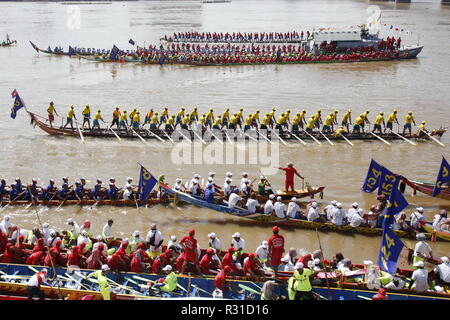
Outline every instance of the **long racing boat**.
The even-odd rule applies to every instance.
[[[427,195],[432,196],[432,195],[434,188],[434,184],[432,183],[415,180],[410,180],[404,177],[402,177],[402,179],[401,183],[407,185],[413,189],[413,194],[416,195],[417,191],[418,191]],[[450,188],[446,187],[448,188],[442,188],[439,193],[436,197],[441,199],[450,200]],[[401,186],[401,190],[405,190],[403,186]]]

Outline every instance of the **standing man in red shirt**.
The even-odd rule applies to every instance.
[[[189,231],[189,235],[184,237],[185,238],[181,239],[180,244],[181,245],[183,246],[185,255],[185,259],[182,268],[181,273],[184,273],[188,263],[192,263],[195,267],[198,274],[202,273],[198,265],[197,243],[197,240],[194,238],[195,232],[193,229]]]
[[[285,241],[284,237],[281,235],[279,235],[279,230],[280,230],[278,226],[274,226],[272,230],[273,231],[273,235],[269,238],[268,243],[269,248],[268,251],[268,262],[270,259],[270,263],[273,268],[275,273],[275,277],[277,277],[277,273],[278,267],[281,263],[281,259],[285,251],[284,247]]]
[[[285,171],[286,175],[285,186],[285,192],[287,192],[289,191],[289,187],[291,187],[292,192],[295,192],[294,185],[294,174],[296,174],[300,179],[304,180],[304,177],[301,176],[293,166],[293,164],[292,162],[288,162],[286,168],[279,167],[278,169]]]

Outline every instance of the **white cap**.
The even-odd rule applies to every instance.
[[[87,234],[86,230],[84,230],[80,233],[84,236],[88,235]]]
[[[268,242],[267,241],[263,241],[262,244],[263,248],[268,248]]]
[[[127,238],[125,238],[121,241],[128,243],[129,243],[129,239]]]
[[[296,197],[292,197],[291,200],[292,202],[293,200],[293,202],[297,200],[297,198]]]
[[[356,208],[360,205],[356,202],[355,202],[351,205]]]
[[[299,262],[297,262],[294,267],[295,270],[299,269],[304,267],[303,263]]]
[[[260,177],[261,181],[263,179],[265,179],[265,177],[266,176],[262,175]]]
[[[209,172],[208,175],[209,176],[215,175],[215,172]]]
[[[277,198],[277,201],[281,201],[282,199],[281,195],[280,197],[279,195]]]
[[[337,204],[336,202],[336,207],[340,209],[341,207],[342,209],[342,205],[339,201]]]
[[[5,215],[4,218],[5,221],[9,221],[10,220],[10,216],[9,215]]]
[[[161,270],[166,271],[171,271],[172,270],[172,266],[171,265],[167,265]]]
[[[194,178],[200,178],[200,175],[198,174],[194,174]]]
[[[448,257],[444,256],[440,258],[443,263],[448,263],[449,261]]]
[[[129,177],[128,176],[127,181],[133,180],[133,178]]]
[[[235,233],[234,233],[232,237],[235,238],[240,238],[240,234],[241,233],[237,232]]]
[[[209,182],[212,182],[213,180],[212,176],[211,178],[210,176],[208,179]]]
[[[320,264],[320,259],[316,258],[317,259],[314,259],[313,263],[314,261],[314,265],[316,265]]]
[[[40,270],[42,271],[40,272],[46,273],[47,275],[48,271],[46,268],[44,268]]]
[[[176,182],[181,182],[183,180],[180,178],[176,178]]]
[[[140,235],[140,232],[137,230],[133,232],[132,236],[135,237]]]
[[[365,260],[364,259],[363,264],[368,266],[373,265],[373,262],[370,260]]]
[[[269,197],[269,199],[275,199],[275,195],[274,194],[270,194]]]
[[[243,172],[242,175],[243,176],[248,175],[248,173],[247,172]]]
[[[68,218],[67,220],[67,224],[73,223],[75,221],[71,218]]]
[[[423,207],[419,207],[415,209],[417,210],[417,211],[421,213],[425,212],[424,211]]]
[[[336,200],[332,200],[331,203],[333,206],[336,206],[337,202]]]
[[[317,206],[317,202],[313,201],[315,202],[312,202],[311,206],[314,208],[318,207]]]
[[[103,239],[101,235],[98,235],[96,238],[97,241],[102,241]]]
[[[174,235],[173,235],[169,238],[171,238],[171,241],[176,241],[177,239],[178,238]]]
[[[414,266],[419,267],[424,267],[424,262],[423,261],[419,261],[415,263]]]
[[[104,271],[109,271],[110,269],[108,265],[106,264],[105,264],[101,266],[101,270]]]
[[[207,235],[209,236],[207,237],[212,238],[216,238],[216,234],[213,232]]]
[[[231,177],[233,174],[231,172],[227,172],[226,175],[227,177]]]

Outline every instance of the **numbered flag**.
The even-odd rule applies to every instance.
[[[393,186],[399,181],[400,177],[384,167],[382,167],[381,173],[378,185],[379,186],[378,191],[378,195],[384,194],[387,197],[389,197],[393,189]]]
[[[444,157],[443,156],[440,168],[436,181],[432,194],[432,196],[435,196],[439,194],[441,190],[442,185],[449,182],[450,181],[450,177],[449,173],[450,169],[450,166]]]
[[[156,184],[157,183],[157,179],[152,176],[150,172],[141,165],[140,178],[138,188],[138,196],[141,203],[142,204],[146,203],[147,200],[150,193]]]
[[[11,95],[12,95],[13,98],[15,98],[13,106],[11,109],[11,115],[10,115],[12,119],[15,119],[17,114],[17,111],[21,109],[21,108],[25,106],[18,93],[15,89],[14,89]]]
[[[377,163],[377,162],[372,159],[368,170],[366,178],[361,189],[365,192],[370,193],[374,191],[378,188],[383,167]]]
[[[389,229],[389,227],[393,222],[394,216],[399,213],[408,206],[408,203],[401,192],[399,191],[398,187],[400,180],[398,180],[392,185],[392,190],[389,196],[383,222],[383,229]]]

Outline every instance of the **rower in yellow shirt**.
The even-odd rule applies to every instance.
[[[326,118],[323,125],[322,132],[326,133],[327,132],[332,132],[331,127],[333,120],[333,114],[329,114]]]
[[[136,115],[137,110],[136,107],[129,115],[130,121],[130,125],[133,126],[133,120],[135,113]]]
[[[242,108],[240,108],[240,110],[237,114],[237,123],[235,124],[239,125],[240,129],[242,129],[242,122],[244,121],[243,112],[244,109]]]
[[[366,123],[370,125],[371,124],[368,118],[368,115],[370,111],[368,109],[367,111],[359,115],[361,116],[359,116],[362,120],[363,118],[363,124],[362,122],[361,127],[364,134],[364,132],[365,123]]]
[[[211,128],[212,125],[214,121],[214,115],[212,107],[210,110],[209,108],[209,112],[206,115],[206,121],[205,126],[209,126]]]
[[[421,137],[425,136],[428,131],[425,127],[426,123],[426,121],[422,121],[417,132],[417,134],[420,138]]]
[[[298,112],[294,117],[292,123],[292,132],[294,133],[298,133],[299,131],[300,123],[301,125],[303,120],[304,114],[302,117],[302,113]]]
[[[289,109],[285,112],[286,126],[289,124],[290,124],[290,116],[291,110]]]
[[[373,132],[374,134],[377,129],[381,135],[382,131],[382,124],[385,128],[386,127],[385,122],[384,116],[384,112],[380,112],[378,116],[377,116],[375,120],[374,125],[372,132]]]
[[[270,113],[266,114],[262,119],[260,125],[260,129],[263,130],[268,130],[268,126],[270,125],[271,116]]]
[[[398,124],[399,124],[397,116],[397,111],[395,108],[392,113],[389,116],[387,120],[387,123],[384,131],[386,132],[387,129],[393,130],[393,124],[394,122]]]
[[[111,128],[115,123],[117,127],[118,128],[120,129],[120,124],[119,124],[121,116],[121,113],[119,107],[116,107],[114,111],[113,112],[113,120],[111,124]]]
[[[50,124],[51,128],[54,120],[54,114],[58,115],[54,106],[54,102],[52,101],[51,101],[48,108],[47,109],[48,116],[48,120]]]
[[[137,130],[140,129],[140,112],[138,111],[134,114],[133,119],[133,129]]]
[[[257,128],[259,123],[260,123],[259,117],[260,113],[260,110],[256,110],[256,111],[252,116],[252,126],[256,127]]]
[[[269,120],[270,120],[269,124],[271,128],[273,128],[273,124],[276,122],[275,111],[276,113],[276,108],[274,107],[270,113],[269,111]]]
[[[344,135],[345,131],[346,132],[344,127],[342,126],[340,126],[336,131],[335,135],[336,137],[340,137]]]
[[[166,133],[170,135],[174,130],[175,119],[175,115],[173,115],[166,120],[165,125],[165,129]],[[157,119],[156,120],[157,122]]]
[[[185,109],[183,106],[178,112],[176,116],[176,125],[181,124],[183,118],[184,118],[185,113]]]
[[[151,119],[150,120],[150,129],[151,131],[156,130],[159,128],[160,122],[158,119],[158,112],[155,112]],[[163,118],[162,116],[161,118]]]
[[[194,121],[198,121],[198,108],[196,107],[195,106],[193,110],[190,114],[190,124]]]
[[[190,118],[189,114],[187,112],[182,119],[181,122],[181,128],[187,130],[189,130]]]
[[[413,116],[413,112],[411,111],[409,111],[407,115],[405,117],[405,122],[403,132],[404,135],[407,128],[409,132],[409,135],[411,135],[412,126],[412,122],[416,127],[416,124]]]
[[[316,118],[313,116],[311,116],[307,122],[306,127],[306,131],[308,132],[312,132],[314,127],[315,127],[316,123]]]
[[[222,127],[224,127],[228,128],[228,124],[230,119],[229,112],[229,108],[227,108],[224,112],[222,116]]]
[[[83,130],[86,122],[88,125],[89,130],[91,130],[90,122],[91,114],[90,108],[89,105],[86,105],[82,112],[83,117],[83,121],[82,128]]]
[[[319,130],[322,123],[323,125],[323,122],[321,116],[321,109],[320,109],[316,112],[317,113],[313,115],[313,117],[315,121],[315,128],[316,126]]]
[[[119,127],[119,129],[124,128],[128,131],[128,123],[127,112],[125,109],[120,116]]]
[[[202,132],[203,133],[206,129],[206,115],[205,113],[200,117],[199,122],[201,126]]]
[[[253,121],[253,116],[252,114],[248,114],[245,120],[244,127],[244,132],[245,132],[250,129]]]
[[[168,107],[165,107],[161,113],[160,120],[159,118],[159,123],[164,123],[167,119],[169,116],[169,114]]]
[[[73,117],[76,121],[77,119],[75,115],[74,107],[72,104],[67,114],[66,123],[64,126],[64,129],[70,123],[72,130],[74,129],[73,124]]]
[[[354,124],[353,128],[353,132],[351,133],[361,133],[361,128],[363,133],[364,133],[364,126],[363,128],[364,119],[360,116],[358,116],[355,121]]]
[[[101,110],[97,110],[97,112],[94,117],[93,125],[92,129],[98,128],[99,130],[100,128],[99,120],[100,120],[104,121],[102,117],[101,116]]]
[[[331,128],[333,132],[334,130],[334,125],[338,125],[337,118],[338,110],[334,110],[334,111],[335,112],[331,113],[332,119]]]
[[[230,118],[229,125],[229,129],[231,129],[236,130],[236,126],[238,121],[238,114],[236,113]]]
[[[214,129],[221,130],[222,122],[222,116],[220,115],[218,115],[216,119],[214,121],[212,128]]]
[[[342,119],[341,125],[347,128],[347,132],[349,132],[349,124],[352,124],[351,115],[352,111],[350,108],[344,115]]]
[[[307,124],[306,117],[306,111],[304,108],[300,114],[300,118],[299,127],[303,129],[305,127],[303,126]]]

